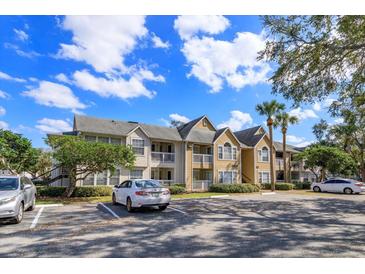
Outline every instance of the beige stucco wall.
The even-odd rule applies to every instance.
[[[235,183],[241,183],[241,168],[240,164],[241,160],[240,152],[241,154],[240,148],[240,144],[229,130],[228,130],[220,136],[216,141],[214,145],[214,150],[213,173],[213,179],[214,183],[218,183],[219,181],[219,177],[218,172],[221,171],[229,171],[233,170],[237,171],[237,182]],[[235,160],[219,160],[218,157],[218,147],[219,145],[223,145],[227,142],[231,144],[231,145],[236,147],[237,149],[237,156]]]
[[[203,129],[212,130],[210,131],[215,131],[214,126],[210,123],[208,119],[204,118],[195,125],[194,128]],[[204,124],[204,120],[205,122],[205,127]]]
[[[265,135],[256,146],[255,149],[255,183],[258,183],[259,179],[259,172],[262,171],[266,171],[270,172],[270,162],[260,162],[258,158],[258,151],[264,147],[267,147],[270,151],[270,145],[269,138]],[[275,148],[274,151],[270,153],[272,153],[274,162],[274,167],[275,165],[276,160],[275,157]]]

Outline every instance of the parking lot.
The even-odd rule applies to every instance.
[[[18,225],[0,224],[0,257],[365,257],[365,195],[313,194],[278,193],[274,195],[254,194],[215,198],[181,200],[173,201],[168,209],[162,212],[152,209],[145,209],[129,214],[123,206],[114,206],[109,203],[101,204],[78,204],[50,207],[38,207],[34,212],[26,212],[23,222]]]

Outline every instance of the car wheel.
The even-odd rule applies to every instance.
[[[158,206],[159,210],[162,211],[166,209],[168,207],[165,205],[163,206]]]
[[[313,188],[314,193],[315,192],[321,192],[321,191],[320,187],[316,186]]]
[[[26,210],[29,211],[33,211],[35,208],[36,200],[36,196],[34,196],[30,207]]]
[[[345,194],[352,194],[353,192],[354,191],[350,188],[345,188],[344,191]]]
[[[18,214],[15,218],[14,221],[16,224],[22,223],[21,222],[23,218],[24,212],[24,204],[22,203],[21,202],[19,207]]]
[[[115,205],[117,204],[116,197],[116,196],[113,192],[112,197],[112,204]]]
[[[129,212],[133,212],[134,210],[134,208],[132,206],[132,201],[129,196],[127,199],[126,205],[128,213]]]

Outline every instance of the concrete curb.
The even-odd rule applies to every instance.
[[[36,208],[45,207],[56,207],[65,206],[62,204],[39,204],[35,206]]]
[[[220,197],[224,198],[222,197],[228,197],[231,195],[212,195],[214,196],[209,196],[209,198],[222,198]]]
[[[277,193],[275,192],[262,192],[261,195],[274,195]]]

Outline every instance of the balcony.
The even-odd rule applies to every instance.
[[[206,191],[208,190],[210,185],[212,184],[212,180],[193,180],[193,184],[192,187],[193,191]]]
[[[161,152],[151,152],[152,160],[153,162],[166,163],[174,163],[175,161],[175,153]]]
[[[206,164],[204,163],[211,164],[213,161],[213,155],[209,154],[193,154],[193,163],[195,163]]]

